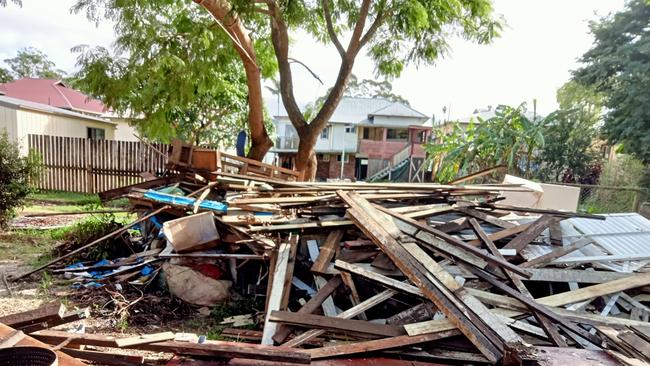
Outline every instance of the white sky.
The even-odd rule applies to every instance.
[[[470,114],[476,108],[501,104],[515,105],[526,101],[532,108],[532,99],[537,98],[539,113],[548,113],[556,108],[555,95],[558,88],[569,79],[571,70],[577,67],[577,59],[593,44],[586,22],[623,8],[624,0],[494,0],[496,12],[504,17],[507,25],[499,39],[485,47],[459,40],[453,42],[451,54],[432,66],[408,67],[399,79],[393,82],[395,92],[407,98],[413,107],[428,115],[442,116],[442,106],[448,106],[452,118]],[[70,52],[71,47],[82,44],[109,46],[114,38],[112,26],[105,22],[98,27],[86,20],[85,14],[73,15],[68,11],[75,0],[24,0],[22,9],[10,3],[6,8],[0,8],[0,60],[15,56],[17,49],[32,45],[47,54],[57,67],[69,72],[74,71],[76,55]],[[335,80],[339,62],[338,56],[333,47],[318,45],[307,36],[297,35],[291,49],[291,55],[308,65],[326,84],[321,85],[299,66],[294,67],[296,94],[301,102],[308,102],[323,94]],[[374,64],[364,56],[358,58],[353,72],[360,78],[374,78]]]

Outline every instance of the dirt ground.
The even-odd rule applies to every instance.
[[[18,217],[12,221],[13,228],[0,233],[0,316],[33,309],[49,301],[59,300],[70,310],[89,307],[91,315],[89,319],[62,325],[51,329],[67,331],[83,325],[86,333],[99,333],[117,336],[134,336],[140,334],[167,331],[202,334],[209,334],[215,324],[210,317],[202,316],[198,309],[185,304],[163,292],[152,288],[143,289],[130,285],[125,285],[120,291],[108,283],[104,288],[74,289],[71,282],[60,276],[47,273],[39,273],[16,282],[11,282],[11,277],[32,270],[37,263],[43,263],[51,258],[44,254],[61,242],[51,239],[47,234],[52,228],[69,225],[85,217],[84,215],[65,215],[34,218]],[[110,349],[110,352],[144,355],[150,363],[163,364],[173,355],[131,350]]]

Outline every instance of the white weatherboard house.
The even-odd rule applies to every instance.
[[[411,158],[424,159],[424,152],[420,146],[428,136],[429,128],[422,124],[430,118],[425,115],[402,103],[379,98],[344,97],[341,101],[319,138],[315,147],[318,161],[317,179],[338,178],[365,179],[387,167],[402,163]],[[276,137],[274,146],[271,151],[277,158],[280,165],[291,168],[294,163],[299,141],[297,133],[283,108],[270,104],[268,108],[274,116]],[[341,176],[341,165],[343,165],[343,173]]]

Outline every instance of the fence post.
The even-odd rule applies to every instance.
[[[93,172],[91,163],[92,159],[90,157],[90,139],[85,139],[84,144],[84,151],[85,159],[86,167],[85,165],[86,171],[86,193],[90,194],[94,194],[93,176]]]
[[[640,190],[635,190],[633,205],[633,208],[634,212],[638,213],[640,209]]]

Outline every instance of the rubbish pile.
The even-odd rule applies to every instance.
[[[101,362],[94,351],[68,350],[70,345],[142,349],[187,356],[209,356],[231,364],[322,364],[367,362],[387,365],[458,364],[551,365],[569,361],[576,365],[640,365],[650,363],[650,286],[650,274],[644,271],[650,259],[650,222],[638,215],[593,215],[501,204],[501,193],[526,191],[516,184],[456,185],[389,183],[300,182],[298,173],[259,162],[177,143],[170,156],[169,175],[100,194],[102,200],[127,197],[140,218],[112,234],[117,235],[138,225],[140,251],[127,258],[90,265],[65,266],[54,271],[75,276],[83,283],[143,285],[163,273],[171,293],[189,303],[208,307],[228,298],[234,290],[244,296],[265,298],[262,331],[228,328],[220,335],[238,342],[205,340],[202,336],[167,332],[121,339],[99,334],[70,333],[41,328],[28,331],[31,337],[82,359]],[[107,238],[110,234],[28,273],[48,268]],[[234,325],[255,322],[254,313],[233,320]]]

